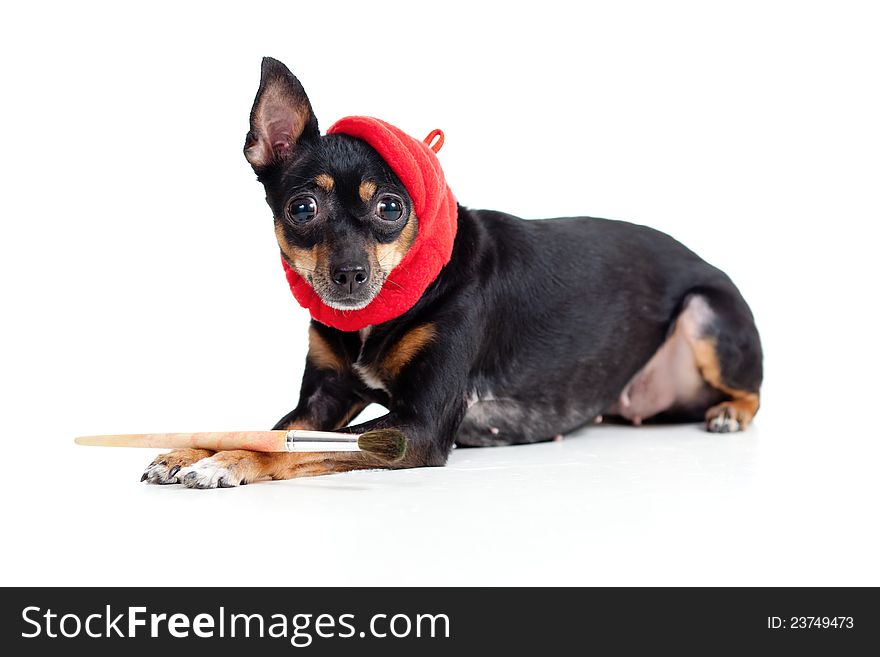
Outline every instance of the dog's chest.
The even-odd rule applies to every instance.
[[[360,349],[356,360],[353,365],[353,370],[362,382],[369,388],[375,390],[379,390],[388,393],[388,389],[386,383],[382,377],[382,372],[375,354],[370,357],[369,352],[367,348],[369,339],[372,332],[372,325],[359,330],[360,344]]]
[[[426,354],[432,347],[438,337],[437,329],[434,322],[428,321],[388,327],[366,327],[359,332],[360,343],[358,352],[353,364],[353,370],[363,383],[370,389],[382,391],[390,395],[397,389],[402,377],[414,366],[424,365]]]

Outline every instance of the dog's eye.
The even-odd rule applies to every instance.
[[[399,220],[403,214],[403,203],[398,199],[391,196],[385,196],[380,199],[377,205],[376,212],[377,216],[383,220],[393,222]]]
[[[290,221],[297,224],[305,223],[313,219],[317,212],[317,204],[314,198],[307,196],[294,199],[288,203],[286,210],[287,216]]]

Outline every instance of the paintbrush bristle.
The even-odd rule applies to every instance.
[[[393,428],[389,429],[377,429],[366,432],[360,435],[357,442],[358,446],[361,450],[375,455],[389,462],[396,462],[403,458],[406,450],[406,439],[402,431]]]

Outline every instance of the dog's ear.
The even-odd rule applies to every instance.
[[[260,84],[250,116],[250,127],[244,148],[244,155],[258,174],[283,162],[293,151],[297,144],[319,137],[318,124],[307,96],[300,82],[284,64],[266,56],[262,61]]]

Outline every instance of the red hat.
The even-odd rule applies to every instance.
[[[418,221],[418,232],[414,242],[402,260],[390,273],[379,294],[365,307],[359,310],[337,310],[325,304],[311,286],[282,260],[291,291],[300,304],[309,310],[313,319],[342,331],[357,331],[367,326],[385,322],[402,315],[414,305],[450,259],[457,226],[457,205],[435,153],[443,145],[443,133],[435,129],[423,143],[384,121],[369,117],[353,116],[341,119],[328,129],[327,134],[345,134],[361,139],[374,148],[393,170],[410,195]]]

